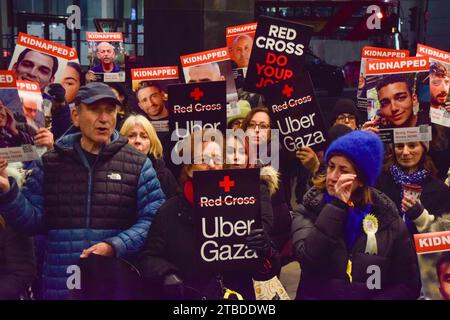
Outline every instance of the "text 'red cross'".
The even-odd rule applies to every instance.
[[[199,101],[202,96],[204,95],[204,92],[202,91],[197,87],[190,93],[190,96],[194,98],[195,101]]]
[[[231,180],[229,176],[225,176],[223,181],[219,181],[219,187],[220,187],[224,188],[224,192],[230,192],[231,187],[233,187],[235,186],[235,182]]]
[[[289,98],[290,97],[292,96],[292,92],[295,90],[293,88],[286,84],[285,85],[282,91],[282,94]]]

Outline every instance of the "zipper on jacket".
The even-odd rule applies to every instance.
[[[90,228],[91,208],[92,187],[92,168],[89,168],[88,173],[88,188],[86,206],[86,228],[88,229]]]

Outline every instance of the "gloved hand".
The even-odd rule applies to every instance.
[[[412,221],[416,219],[422,214],[424,210],[424,206],[418,201],[414,201],[414,202],[412,205],[408,206],[404,206],[404,201],[402,201],[402,209],[403,207],[407,210],[404,211],[405,213],[411,220]]]
[[[176,275],[174,274],[170,274],[165,277],[163,284],[163,288],[166,298],[176,300],[180,300],[184,299],[184,285],[183,281]]]
[[[300,160],[302,164],[311,174],[315,174],[318,170],[320,166],[320,162],[317,156],[317,155],[312,148],[308,147],[302,147],[301,149],[296,151],[296,157]]]
[[[61,84],[57,83],[54,83],[49,85],[48,94],[49,95],[53,97],[55,102],[61,104],[65,102],[65,93],[66,93],[64,88]]]
[[[246,239],[246,244],[249,249],[257,251],[256,252],[259,258],[267,258],[271,256],[272,250],[271,241],[267,233],[264,229],[252,229]]]

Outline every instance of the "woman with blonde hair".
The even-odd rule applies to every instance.
[[[178,184],[175,178],[169,169],[167,168],[163,159],[163,148],[161,143],[153,126],[147,118],[141,115],[130,115],[125,121],[119,133],[129,138],[128,142],[138,150],[149,157],[157,174],[162,189],[168,199],[177,194],[179,190]]]

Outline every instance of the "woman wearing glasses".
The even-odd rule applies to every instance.
[[[273,221],[273,227],[270,236],[276,247],[280,252],[283,264],[289,262],[291,258],[290,249],[290,231],[291,219],[289,203],[290,203],[290,190],[289,183],[286,172],[280,170],[289,168],[287,157],[277,149],[273,152],[271,127],[272,125],[268,109],[264,107],[258,107],[252,109],[242,123],[242,128],[245,133],[247,142],[246,148],[248,161],[249,166],[257,166],[262,167],[262,174],[267,171],[269,172],[274,171],[277,176],[277,187],[275,192],[271,196],[271,200],[274,214]],[[267,157],[279,164],[279,170],[274,163],[265,163],[260,156]],[[268,170],[267,167],[274,168],[278,170]]]
[[[241,294],[245,300],[251,300],[255,298],[252,278],[260,278],[262,273],[270,280],[279,270],[276,263],[276,255],[271,256],[270,241],[265,233],[259,235],[256,239],[251,232],[247,239],[247,247],[257,252],[258,256],[264,256],[262,262],[266,262],[260,269],[248,272],[244,271],[218,274],[211,272],[199,271],[195,264],[196,250],[196,244],[195,227],[193,223],[194,209],[194,194],[193,175],[194,171],[219,170],[223,169],[223,146],[209,137],[222,133],[209,130],[201,132],[197,131],[198,135],[193,135],[185,141],[190,144],[190,150],[194,150],[190,156],[190,164],[184,164],[181,170],[180,179],[182,193],[167,200],[158,212],[149,231],[147,241],[137,261],[138,268],[148,285],[147,297],[157,299],[223,299],[222,284],[227,287]],[[270,229],[269,221],[262,217],[261,221],[264,229]],[[194,139],[198,136],[204,139]],[[196,150],[201,150],[198,154]]]

